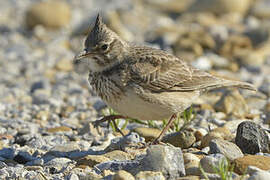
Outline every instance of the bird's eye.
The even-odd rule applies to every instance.
[[[101,49],[104,51],[108,49],[108,46],[109,45],[105,44],[101,46]]]

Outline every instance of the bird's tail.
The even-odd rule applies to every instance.
[[[232,80],[222,79],[222,82],[220,84],[220,89],[222,87],[236,87],[249,90],[253,91],[257,91],[257,88],[253,85],[249,83],[238,81]],[[215,87],[215,88],[219,88],[219,87]]]

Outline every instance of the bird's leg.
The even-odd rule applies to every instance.
[[[94,125],[95,127],[104,122],[108,121],[108,124],[112,121],[116,129],[116,131],[118,131],[123,137],[124,135],[124,134],[118,127],[115,121],[117,119],[121,119],[126,117],[119,115],[108,115],[110,116],[105,116],[101,119],[94,122]]]
[[[115,121],[115,119],[113,120],[112,121],[116,129],[116,131],[117,131],[123,136],[125,136],[123,132],[119,129]]]
[[[159,135],[151,144],[158,144],[162,141],[161,140],[170,127],[174,120],[177,116],[176,114],[173,114],[170,118],[168,123],[166,124],[165,129],[164,127],[162,131]]]

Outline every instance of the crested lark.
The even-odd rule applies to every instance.
[[[203,92],[216,88],[233,86],[251,90],[256,90],[253,85],[243,82],[228,80],[214,76],[208,73],[192,67],[187,64],[182,60],[164,51],[144,46],[131,45],[123,40],[103,23],[98,14],[94,27],[87,37],[85,44],[85,50],[75,57],[75,63],[85,61],[89,70],[89,82],[97,94],[105,101],[107,105],[122,115],[116,116],[112,116],[105,118],[105,120],[123,117],[128,117],[143,120],[162,120],[166,118],[170,118],[169,122],[155,142],[158,142],[170,126],[177,113],[182,112],[191,105],[194,100]]]

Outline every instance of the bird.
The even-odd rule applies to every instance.
[[[180,113],[191,106],[194,101],[203,93],[213,89],[225,87],[236,87],[256,91],[255,87],[249,83],[222,78],[196,68],[192,66],[183,60],[163,50],[142,45],[138,45],[127,42],[120,37],[103,22],[101,16],[98,14],[93,27],[87,36],[84,45],[85,47],[83,51],[75,56],[74,63],[77,64],[83,62],[89,72],[88,80],[93,89],[96,93],[105,103],[120,115],[111,115],[103,118],[100,122],[122,118],[130,118],[142,120],[160,120],[169,119],[168,123],[158,136],[153,142],[159,143],[172,124],[178,113]]]

